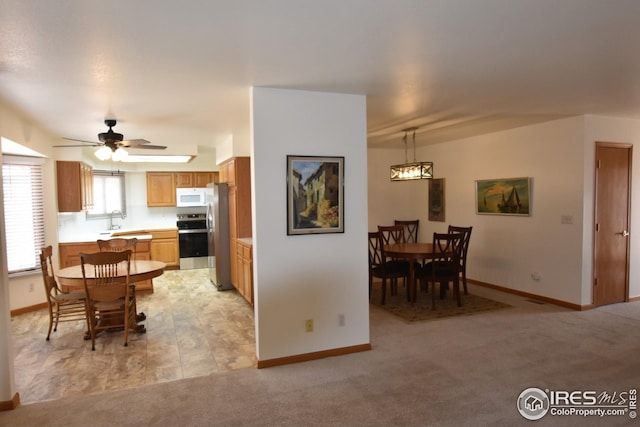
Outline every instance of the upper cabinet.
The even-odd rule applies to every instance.
[[[147,206],[152,207],[169,207],[176,206],[175,175],[173,172],[147,172],[146,176],[147,180]]]
[[[147,172],[147,207],[176,207],[176,188],[206,187],[207,183],[218,182],[218,172]]]
[[[58,207],[58,212],[79,212],[93,207],[93,172],[92,167],[82,162],[72,161],[57,161],[56,164]]]
[[[175,172],[175,184],[176,188],[190,188],[197,187],[204,188],[208,184],[213,182],[217,182],[218,174],[217,172]]]

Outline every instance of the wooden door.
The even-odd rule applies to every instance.
[[[628,144],[616,144],[596,142],[596,183],[595,206],[594,273],[593,302],[596,306],[620,302],[628,301],[628,280],[630,239],[629,234],[630,212],[630,198],[632,146]]]

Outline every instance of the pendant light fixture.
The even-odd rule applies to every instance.
[[[391,181],[401,181],[423,179],[429,179],[433,178],[433,162],[417,162],[415,155],[415,132],[419,127],[412,127],[410,128],[403,129],[404,135],[403,140],[405,147],[405,163],[400,165],[394,165],[390,167],[390,177]],[[408,162],[407,153],[407,136],[408,132],[412,132],[413,149],[414,156],[412,164]]]

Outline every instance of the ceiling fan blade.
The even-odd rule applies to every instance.
[[[147,140],[143,139],[131,139],[133,140],[128,140],[120,141],[119,144],[120,145],[124,147],[130,147],[138,145],[149,144],[151,143]]]
[[[70,144],[68,145],[57,145],[51,146],[55,148],[62,147],[83,148],[98,146],[102,144],[81,145],[79,144]]]
[[[102,145],[102,143],[93,141],[89,141],[71,138],[63,137],[62,139],[68,140],[70,141],[74,141],[86,144],[91,144],[89,145],[97,146]]]
[[[167,148],[166,146],[152,145],[132,145],[128,147],[134,149],[150,149],[163,150]]]

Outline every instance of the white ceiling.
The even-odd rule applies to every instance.
[[[0,0],[0,96],[59,136],[96,141],[96,133],[105,131],[104,118],[118,118],[117,132],[125,134],[125,139],[144,138],[158,145],[189,143],[211,148],[233,134],[246,134],[249,120],[249,87],[262,86],[367,95],[369,146],[401,147],[402,128],[420,126],[416,140],[420,145],[573,115],[593,114],[640,118],[640,0],[351,0],[108,0]]]

